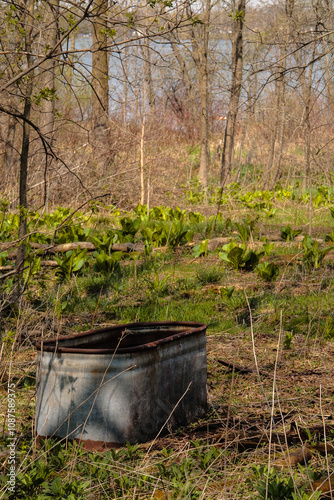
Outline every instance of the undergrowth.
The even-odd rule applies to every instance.
[[[286,447],[283,441],[273,450],[263,436],[289,433],[286,422],[293,428],[301,423],[311,429],[315,420],[327,429],[333,399],[332,382],[332,342],[334,337],[333,290],[334,270],[332,240],[333,222],[330,198],[320,188],[313,198],[317,211],[313,218],[312,237],[308,236],[307,199],[291,188],[241,193],[237,186],[229,186],[218,212],[203,215],[197,210],[139,206],[127,212],[109,206],[94,214],[77,213],[75,223],[59,227],[71,212],[61,208],[41,217],[36,213],[29,214],[29,228],[34,231],[26,246],[30,255],[24,274],[24,293],[19,303],[14,300],[15,276],[1,280],[1,430],[0,454],[9,446],[5,406],[8,383],[14,383],[17,393],[17,473],[15,494],[7,490],[8,456],[4,454],[4,464],[0,473],[2,498],[149,499],[301,499],[318,498],[320,494],[311,492],[310,484],[320,476],[327,476],[333,464],[332,456],[314,455],[308,467],[301,466],[293,471],[271,469],[272,462]],[[209,413],[204,420],[146,445],[129,445],[103,453],[88,452],[76,444],[48,441],[37,446],[34,439],[35,341],[103,326],[138,321],[171,321],[196,321],[207,324]],[[0,239],[6,247],[0,255],[2,267],[12,263],[10,242],[16,233],[18,220],[6,207],[1,219]],[[79,248],[53,256],[44,254],[45,248],[34,249],[32,243],[48,244],[94,243],[95,250]],[[248,448],[242,441],[242,431],[263,437]],[[323,442],[325,435],[310,431],[309,443]],[[198,186],[187,187],[188,202],[198,195]],[[57,261],[58,267],[43,266],[43,259]],[[229,200],[235,202],[235,211],[228,204]],[[135,245],[127,250],[119,244]],[[327,433],[327,443],[334,437]],[[227,366],[218,362],[228,359]]]

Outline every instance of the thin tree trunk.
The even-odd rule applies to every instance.
[[[27,84],[25,89],[24,106],[23,114],[24,118],[21,150],[20,157],[20,171],[19,198],[20,216],[18,237],[23,240],[27,233],[27,188],[28,166],[30,139],[30,126],[25,120],[30,120],[31,108],[31,97],[33,90],[33,72],[31,72],[27,78]],[[32,51],[32,26],[27,12],[24,25],[25,37],[25,47],[27,67],[32,66],[33,60],[31,55]],[[16,267],[22,266],[25,259],[25,246],[24,243],[19,246],[16,261]],[[21,294],[22,284],[22,272],[18,276],[18,280],[15,298],[18,300]],[[26,6],[33,19],[34,0],[28,0]]]
[[[275,77],[275,95],[276,99],[275,114],[274,124],[273,128],[271,132],[271,136],[269,156],[268,163],[264,172],[263,183],[263,189],[267,189],[269,188],[272,171],[274,163],[275,153],[279,127],[279,116],[281,103],[281,99],[280,72],[276,70]],[[280,58],[279,57],[277,51],[276,52],[276,59]]]
[[[285,79],[283,76],[281,84],[281,104],[279,122],[277,148],[275,155],[273,173],[271,185],[270,187],[273,189],[275,185],[281,174],[281,163],[283,154],[284,144],[285,121],[286,109],[286,94]]]
[[[123,52],[124,52],[124,56],[122,64],[123,72],[123,94],[122,113],[122,117],[123,125],[125,128],[127,123],[128,103],[128,48],[129,47],[125,46]]]
[[[167,36],[171,44],[174,56],[178,64],[180,73],[180,78],[182,82],[184,90],[185,97],[183,105],[183,109],[185,110],[184,117],[185,124],[187,128],[188,134],[191,138],[193,135],[194,127],[193,123],[196,115],[195,106],[195,101],[194,96],[193,87],[187,66],[186,62],[179,49],[177,45],[178,42],[173,31],[167,35]]]
[[[199,181],[204,190],[207,191],[209,159],[209,147],[208,142],[209,142],[208,119],[208,59],[209,37],[209,28],[211,4],[211,0],[207,0],[205,11],[203,18],[203,41],[200,53],[200,66],[199,70],[200,80],[199,84],[201,108],[200,125],[200,158],[199,177]]]
[[[5,141],[4,154],[2,158],[2,166],[1,170],[2,174],[2,183],[4,184],[8,182],[11,176],[11,168],[13,160],[14,149],[14,145],[16,130],[17,121],[14,117],[8,116],[8,122],[7,129],[5,133]],[[14,106],[13,98],[11,98],[9,102],[10,106]]]
[[[55,59],[50,57],[41,67],[41,79],[42,89],[45,93],[46,99],[42,101],[41,120],[40,124],[41,132],[46,135],[49,141],[52,141],[54,129],[55,109]],[[52,0],[52,2],[45,2],[46,13],[45,18],[46,29],[44,34],[45,38],[45,45],[52,47],[56,46],[58,34],[59,0]]]
[[[2,187],[6,185],[11,186],[11,180],[14,180],[15,176],[12,171],[13,159],[15,152],[15,140],[18,122],[16,118],[8,115],[6,123],[3,131],[2,138],[4,142],[4,153],[0,160],[1,164],[0,169]],[[20,106],[16,96],[11,93],[7,93],[2,96],[3,102],[7,102],[9,108],[16,109]],[[22,40],[19,31],[14,31],[11,34],[11,42],[14,52],[19,50],[21,48]],[[10,78],[11,72],[10,66],[6,71],[6,76]]]
[[[276,128],[274,137],[274,141],[272,145],[271,162],[269,173],[272,172],[270,183],[270,188],[273,188],[279,176],[283,151],[284,134],[285,126],[286,100],[286,91],[285,76],[286,66],[287,46],[284,44],[280,53],[281,61],[282,59],[280,73],[277,82],[277,91],[278,95],[277,99],[276,120]]]
[[[150,45],[149,38],[145,38],[143,41],[142,47],[144,70],[144,75],[145,95],[148,102],[148,106],[151,114],[154,110],[155,106],[155,100],[153,84],[152,73],[150,54]],[[145,108],[147,103],[143,103]]]
[[[140,146],[140,175],[141,195],[140,202],[143,206],[144,202],[145,195],[144,176],[144,164],[145,160],[144,153],[144,147],[145,127],[145,114],[143,114],[142,125],[141,135]]]
[[[308,75],[306,76],[304,71],[302,72],[301,77],[304,100],[305,111],[304,114],[304,127],[305,149],[304,178],[303,181],[303,190],[305,191],[309,185],[310,181],[311,169],[311,126],[310,119],[311,107],[312,85],[313,63],[309,66]]]
[[[225,132],[222,158],[221,181],[222,188],[230,179],[231,175],[234,149],[235,127],[239,101],[241,92],[243,65],[243,30],[245,15],[245,0],[238,0],[237,7],[233,9],[232,38],[232,77],[229,107]]]
[[[108,0],[94,0],[94,10],[95,20],[93,24],[93,43],[91,48],[92,52],[92,113],[91,117],[92,123],[91,125],[94,139],[103,139],[106,135],[108,127],[108,53],[106,48],[107,42],[107,37],[106,33],[107,27],[107,22]]]
[[[250,120],[247,115],[247,117],[243,126],[242,138],[241,139],[239,155],[238,162],[238,169],[236,177],[236,182],[239,182],[241,173],[242,162],[242,158],[243,154],[245,140],[248,126],[249,126]]]
[[[199,182],[206,192],[207,187],[209,154],[208,141],[209,134],[208,131],[208,56],[209,34],[209,28],[211,4],[211,0],[206,0],[205,4],[205,8],[200,25],[192,27],[192,56],[196,66],[200,99],[200,155]]]
[[[270,156],[269,163],[265,175],[264,184],[264,188],[273,188],[280,175],[281,163],[284,146],[284,139],[286,112],[286,80],[285,76],[287,63],[288,44],[290,43],[291,37],[293,31],[292,18],[294,7],[294,0],[285,0],[285,12],[287,20],[286,36],[281,45],[280,55],[281,64],[277,76],[276,86],[277,90],[277,102],[274,133],[273,132]]]

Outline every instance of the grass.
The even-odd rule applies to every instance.
[[[4,464],[0,472],[0,498],[28,498],[41,500],[46,498],[131,499],[247,499],[264,498],[275,491],[273,498],[307,499],[312,493],[305,490],[310,481],[326,475],[333,469],[334,461],[332,453],[323,454],[315,447],[309,464],[292,470],[284,468],[271,473],[269,466],[287,452],[287,445],[296,447],[307,440],[313,447],[325,442],[332,444],[334,428],[332,419],[334,360],[333,280],[334,276],[333,255],[328,254],[318,269],[306,269],[301,260],[303,249],[300,242],[283,243],[274,240],[271,253],[262,257],[262,261],[275,262],[279,267],[279,276],[267,283],[256,272],[236,271],[224,265],[218,256],[218,250],[196,259],[187,247],[125,262],[113,273],[94,273],[90,265],[67,281],[54,280],[54,271],[38,271],[18,309],[7,301],[6,290],[2,288],[3,308],[1,379],[0,456],[9,443],[7,415],[7,383],[13,383],[17,392],[16,421],[18,477],[15,495],[4,491],[8,469],[8,454],[2,457]],[[209,410],[206,417],[186,428],[176,430],[152,443],[126,446],[103,454],[88,452],[75,444],[48,441],[37,446],[34,439],[35,358],[34,343],[37,338],[48,338],[118,323],[164,320],[205,322],[208,326],[207,345]],[[303,235],[307,232],[308,215],[306,207],[298,202],[280,202],[276,214],[269,218],[262,214],[246,246],[258,249],[264,245],[258,239],[278,233],[280,227],[303,228]],[[232,224],[226,224],[226,213],[213,232],[212,220],[194,224],[195,240],[224,235],[238,241],[234,223],[256,215],[256,211],[240,209],[236,204],[236,209],[228,208]],[[334,222],[327,207],[314,210],[313,234],[322,236],[331,230]],[[107,214],[94,221],[97,233],[109,225]],[[249,369],[244,374],[239,367]]]

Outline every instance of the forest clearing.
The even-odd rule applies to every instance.
[[[271,2],[164,0],[133,2],[33,0],[0,0],[0,479],[0,499],[57,499],[210,500],[257,499],[261,500],[333,498],[334,406],[334,208],[333,163],[334,159],[333,8],[331,1],[277,0]],[[67,439],[36,439],[37,345],[52,339],[137,322],[194,322],[207,325],[207,412],[188,425],[172,427],[172,411],[154,438],[104,450],[89,450]]]
[[[29,260],[24,271],[24,294],[19,308],[8,300],[13,284],[13,276],[3,280],[3,316],[1,373],[2,485],[3,498],[87,498],[265,498],[267,481],[269,498],[319,498],[320,492],[312,493],[312,485],[317,479],[329,477],[333,461],[333,344],[334,330],[333,309],[333,264],[334,254],[332,204],[323,194],[312,209],[312,239],[309,235],[308,201],[298,199],[292,190],[240,194],[232,189],[217,216],[215,205],[204,209],[213,214],[204,216],[196,209],[138,206],[130,212],[95,204],[91,212],[77,212],[69,224],[70,209],[58,209],[42,216],[32,212],[29,216]],[[149,442],[100,453],[52,440],[38,446],[35,440],[35,413],[36,341],[110,325],[139,321],[199,321],[207,324],[208,388],[208,411],[206,417],[185,428],[176,429]],[[8,470],[8,444],[7,387],[14,383],[18,471],[15,494],[6,493],[5,474]],[[2,216],[2,273],[6,274],[16,253],[9,248],[20,218],[3,211]],[[312,452],[297,466],[287,458],[307,442]]]

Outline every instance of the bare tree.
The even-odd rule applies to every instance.
[[[91,49],[92,53],[92,106],[91,125],[93,133],[93,137],[103,139],[106,135],[108,127],[108,62],[107,39],[107,33],[108,27],[107,23],[108,5],[108,0],[94,0],[93,14],[94,18],[92,30],[93,32],[93,41]]]
[[[209,140],[208,119],[208,98],[209,86],[208,63],[209,37],[209,30],[211,6],[211,0],[206,0],[202,17],[201,23],[194,26],[192,32],[192,43],[193,47],[192,54],[197,69],[200,100],[200,154],[199,181],[202,187],[206,190],[208,181],[209,149],[208,138]]]
[[[235,127],[242,84],[243,60],[243,30],[245,19],[245,8],[246,4],[245,0],[238,0],[237,4],[233,3],[232,10],[233,11],[232,18],[232,73],[230,93],[230,99],[224,138],[224,142],[222,155],[221,186],[224,187],[225,183],[230,179],[231,175],[234,149]]]
[[[31,98],[33,91],[33,73],[31,70],[27,77],[27,83],[25,87],[23,116],[22,129],[23,127],[20,160],[19,202],[20,212],[19,230],[18,237],[23,241],[27,233],[27,211],[28,207],[27,198],[27,187],[28,165],[30,142],[30,133],[31,129],[29,123],[31,115]],[[26,54],[26,65],[27,69],[31,68],[33,64],[32,53],[32,39],[33,29],[34,9],[34,0],[27,0],[23,10],[21,21],[22,32],[24,33],[24,50]],[[23,266],[25,258],[25,246],[24,243],[19,246],[16,261],[16,267]],[[15,297],[19,297],[21,284],[19,281]]]
[[[41,95],[42,99],[41,103],[42,107],[41,112],[40,128],[43,134],[45,134],[51,141],[54,130],[55,106],[56,89],[55,88],[55,73],[56,61],[54,57],[46,60],[40,68],[41,78]],[[55,47],[57,43],[59,32],[58,26],[59,20],[59,0],[54,0],[46,2],[42,6],[45,10],[44,23],[45,25],[43,35],[45,48],[50,47]]]

